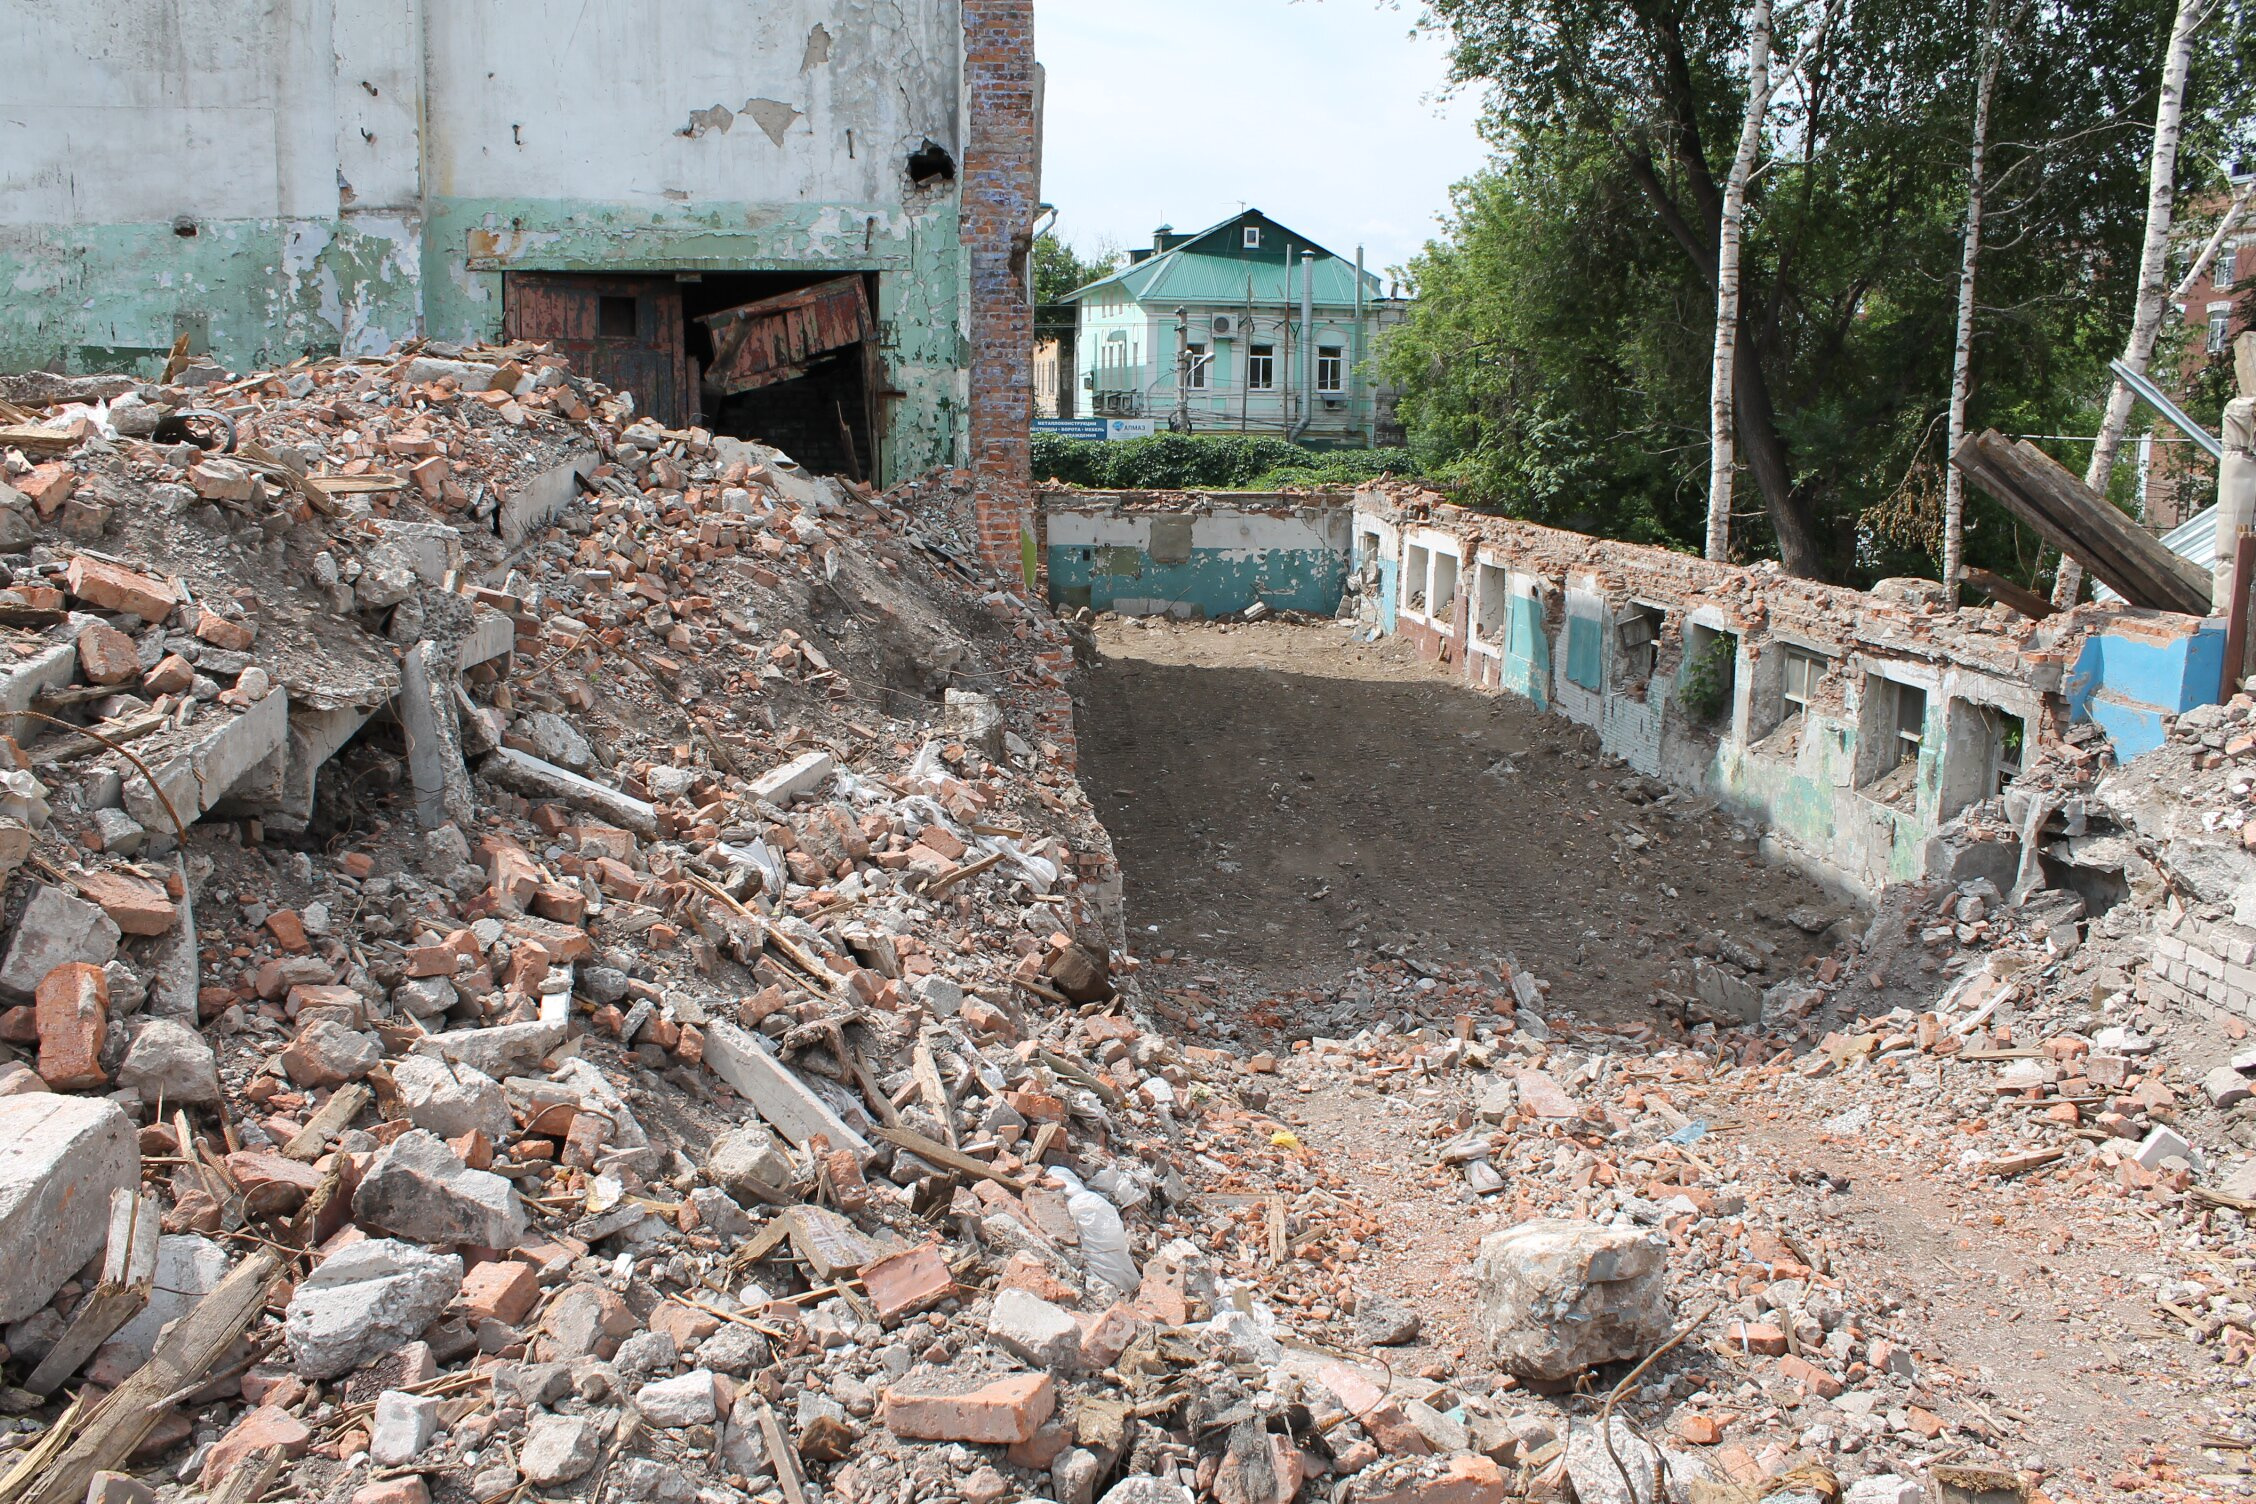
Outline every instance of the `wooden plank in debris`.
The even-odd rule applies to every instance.
[[[889,1127],[876,1130],[878,1138],[952,1173],[989,1180],[1014,1192],[1022,1192],[1028,1188],[1028,1181],[1001,1173],[986,1163],[910,1129]]]
[[[158,1340],[152,1357],[80,1419],[75,1436],[38,1476],[15,1488],[0,1485],[0,1499],[9,1504],[81,1504],[95,1471],[120,1468],[178,1398],[192,1391],[263,1310],[280,1263],[275,1253],[262,1249],[249,1254],[187,1316],[172,1324]]]
[[[1963,572],[1966,583],[1987,594],[1995,601],[2033,620],[2043,620],[2056,610],[2050,600],[2038,592],[2027,589],[1990,571],[1967,567]]]
[[[822,1280],[834,1280],[843,1274],[851,1275],[880,1256],[881,1250],[844,1216],[826,1209],[802,1204],[784,1214],[790,1225],[789,1235],[795,1251]]]
[[[863,343],[876,334],[863,277],[854,274],[700,317],[711,335],[715,353],[703,376],[704,384],[724,394],[737,394],[805,375],[808,362],[820,355]]]
[[[331,1097],[282,1148],[283,1157],[309,1163],[318,1158],[331,1140],[343,1131],[374,1098],[370,1089],[355,1082],[338,1088]]]
[[[81,437],[66,431],[34,424],[0,426],[0,448],[18,448],[29,454],[57,454],[66,452],[84,441]]]
[[[22,1387],[41,1397],[50,1395],[91,1357],[96,1349],[148,1306],[157,1264],[160,1213],[153,1196],[120,1187],[112,1191],[102,1274],[95,1290],[76,1306],[68,1326]]]
[[[1951,462],[2054,546],[2082,563],[2132,605],[2195,615],[2209,614],[2211,587],[2210,573],[2169,549],[2031,443],[2011,440],[1994,430],[1966,437]]]

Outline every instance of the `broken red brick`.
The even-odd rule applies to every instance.
[[[104,969],[89,963],[71,962],[54,967],[39,984],[35,994],[35,1013],[39,1048],[36,1071],[49,1086],[59,1090],[84,1090],[106,1085],[108,1078],[99,1061],[108,1025],[109,987]]]
[[[540,1297],[538,1273],[529,1265],[511,1260],[480,1263],[465,1275],[459,1299],[464,1311],[474,1321],[491,1319],[513,1327],[528,1314]]]
[[[1475,1454],[1464,1454],[1452,1457],[1443,1473],[1429,1478],[1411,1477],[1389,1488],[1364,1496],[1364,1504],[1501,1504],[1507,1496],[1507,1486],[1500,1466],[1488,1457]]]
[[[199,607],[193,632],[197,638],[224,650],[240,652],[249,650],[257,638],[254,626],[228,618],[205,607]]]
[[[265,1405],[249,1411],[207,1453],[198,1484],[207,1491],[256,1454],[270,1447],[280,1447],[287,1458],[303,1457],[311,1445],[312,1432],[292,1414],[276,1406]]]
[[[164,621],[178,604],[178,596],[169,585],[150,576],[81,554],[73,557],[64,574],[65,588],[75,597],[103,610],[131,613],[152,624]]]
[[[170,934],[178,920],[178,907],[167,895],[165,889],[156,883],[112,871],[96,871],[83,874],[73,880],[81,896],[99,906],[124,934],[142,936]]]
[[[1725,1340],[1735,1350],[1767,1356],[1778,1356],[1787,1352],[1787,1341],[1781,1329],[1768,1323],[1732,1322],[1725,1329]]]
[[[180,654],[167,654],[141,679],[144,692],[152,694],[176,694],[186,692],[194,682],[194,668]]]
[[[1426,1456],[1434,1449],[1389,1393],[1346,1364],[1334,1362],[1319,1367],[1317,1377],[1331,1391],[1379,1446],[1388,1452],[1403,1456]]]
[[[122,684],[139,676],[141,669],[133,640],[124,633],[104,624],[96,624],[83,629],[76,643],[80,672],[91,683],[104,686]]]
[[[295,910],[279,909],[268,915],[265,926],[283,951],[302,954],[310,949],[310,943],[300,915]]]
[[[901,1317],[940,1303],[955,1293],[955,1286],[943,1253],[937,1245],[927,1243],[886,1256],[864,1267],[860,1275],[881,1323],[889,1325]]]
[[[911,1440],[954,1441],[990,1444],[1013,1444],[1028,1441],[1057,1408],[1055,1381],[1047,1372],[1012,1375],[967,1391],[951,1393],[894,1385],[883,1392],[881,1413],[885,1424],[896,1436]]]

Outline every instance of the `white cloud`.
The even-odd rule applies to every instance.
[[[1146,245],[1155,226],[1197,229],[1254,206],[1346,257],[1361,243],[1373,269],[1404,263],[1432,234],[1451,185],[1474,172],[1484,159],[1474,96],[1443,97],[1447,58],[1440,38],[1413,34],[1414,11],[1357,0],[1043,0],[1037,10],[1037,50],[1048,74],[1043,197],[1060,209],[1059,233],[1084,251],[1106,238],[1122,246]]]

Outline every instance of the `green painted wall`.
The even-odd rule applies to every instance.
[[[306,355],[379,353],[418,333],[449,340],[496,338],[502,330],[501,268],[560,271],[878,271],[886,369],[899,398],[885,401],[888,481],[964,460],[967,344],[963,333],[968,277],[952,198],[912,215],[878,206],[702,203],[646,209],[571,200],[439,199],[419,227],[408,215],[347,215],[344,221],[274,219],[200,223],[192,238],[159,224],[0,230],[0,368],[155,373],[179,331],[232,370],[264,369]]]

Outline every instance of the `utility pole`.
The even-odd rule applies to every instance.
[[[1189,405],[1189,391],[1192,356],[1188,339],[1187,307],[1178,306],[1175,311],[1178,339],[1176,413],[1171,427],[1178,432],[1188,432],[1190,428]]]

